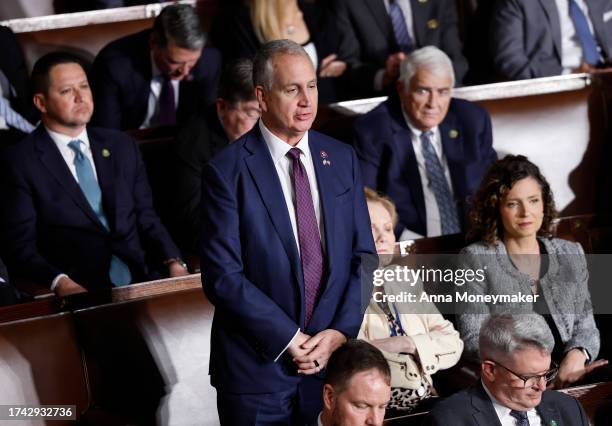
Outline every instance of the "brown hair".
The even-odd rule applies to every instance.
[[[538,231],[538,236],[551,236],[553,222],[557,215],[552,192],[549,184],[536,165],[529,161],[524,155],[507,155],[502,159],[495,162],[489,169],[483,178],[474,198],[473,208],[470,213],[471,226],[467,236],[468,243],[479,241],[492,245],[498,240],[502,239],[504,230],[499,211],[501,202],[517,181],[530,177],[534,179],[539,183],[542,193],[543,211],[544,215],[542,225]]]
[[[373,203],[377,202],[382,204],[384,208],[388,211],[391,217],[393,226],[395,227],[398,221],[398,217],[395,205],[393,201],[388,197],[368,187],[364,188],[366,202],[367,201]]]

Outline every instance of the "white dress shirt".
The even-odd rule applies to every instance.
[[[581,65],[583,61],[583,55],[582,46],[578,38],[574,23],[569,14],[569,0],[555,0],[556,5],[559,16],[562,52],[561,56],[562,60],[563,74],[568,74]],[[583,0],[574,0],[586,17],[591,33],[594,34],[594,30],[590,18],[587,3]]]
[[[432,237],[442,235],[441,220],[437,202],[434,191],[430,188],[425,161],[422,148],[421,136],[423,132],[415,127],[410,121],[404,110],[402,109],[403,116],[411,132],[411,140],[415,154],[418,169],[421,181],[425,205],[427,237]],[[443,150],[440,132],[438,126],[430,130],[434,133],[431,140],[434,150],[439,160],[441,165],[452,196],[454,194],[449,167]],[[402,233],[400,240],[422,237],[412,231],[408,233]]]
[[[499,420],[502,426],[516,426],[518,420],[510,414],[512,410],[498,402],[491,394],[482,380],[481,381],[482,385],[485,391],[491,400],[492,403]],[[540,417],[535,408],[533,408],[526,412],[530,426],[542,426],[542,421]]]
[[[295,206],[294,202],[295,197],[292,179],[292,161],[287,155],[290,149],[295,148],[273,134],[260,119],[259,126],[261,133],[271,155],[281,186],[289,215],[298,253],[300,252]],[[300,158],[308,176],[315,213],[318,224],[323,249],[325,249],[323,224],[321,216],[321,210],[318,186],[313,161],[308,142],[308,132],[306,132],[301,140],[297,143],[295,147],[301,150]],[[298,328],[295,334],[280,354],[275,358],[275,362],[279,359],[299,333],[300,329]]]
[[[96,168],[87,132],[85,128],[78,136],[73,137],[55,132],[46,127],[45,128],[50,137],[57,147],[71,173],[78,183],[78,179],[76,169],[74,162],[76,154],[68,145],[72,140],[81,140],[80,149],[84,156],[90,161],[94,174],[96,180],[98,180]],[[51,290],[54,291],[57,286],[58,281],[63,277],[68,276],[62,273],[54,278],[51,284]]]
[[[152,54],[151,53],[152,77],[150,84],[150,91],[148,101],[147,113],[143,122],[140,127],[140,129],[152,127],[150,126],[155,123],[159,113],[159,99],[165,77],[157,67]],[[179,90],[180,80],[171,80],[174,91],[175,106],[178,108],[179,98]]]

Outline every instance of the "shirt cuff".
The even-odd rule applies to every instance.
[[[52,290],[50,291],[55,291],[56,288],[60,279],[64,277],[68,278],[68,276],[66,274],[62,273],[58,275],[53,279],[50,289]]]
[[[376,72],[374,79],[374,90],[379,92],[383,90],[383,81],[385,70],[381,69]]]
[[[296,332],[292,338],[286,346],[274,360],[274,362],[278,362],[276,361],[284,354],[287,349],[291,344],[297,336],[301,330],[298,328]]]

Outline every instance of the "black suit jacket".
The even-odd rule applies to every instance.
[[[426,235],[427,214],[421,180],[413,147],[411,141],[411,132],[405,121],[398,97],[393,97],[373,110],[354,121],[355,134],[354,147],[360,161],[364,184],[388,195],[396,204],[399,218],[396,234],[400,234],[404,227],[422,235]],[[490,117],[486,110],[479,105],[460,99],[452,99],[446,116],[439,126],[443,149],[449,168],[456,202],[464,225],[470,208],[469,197],[475,193],[486,170],[498,158],[492,146],[492,134]]]
[[[0,306],[10,305],[16,303],[18,299],[17,294],[14,288],[10,284],[7,270],[4,264],[0,258]]]
[[[200,219],[201,215],[200,204],[202,188],[202,171],[205,165],[215,154],[228,145],[228,139],[219,120],[215,105],[207,109],[205,114],[201,114],[192,118],[186,126],[180,129],[177,138],[177,174],[175,218],[180,234],[180,245],[192,253],[197,253],[200,230]]]
[[[102,193],[103,207],[110,230],[104,227],[91,207],[56,146],[43,126],[39,127],[15,146],[8,150],[1,169],[3,173],[0,195],[4,203],[2,218],[5,258],[9,267],[20,275],[40,283],[49,284],[59,273],[66,273],[77,282],[88,288],[110,286],[108,274],[112,254],[117,256],[129,266],[134,282],[160,277],[154,267],[161,269],[164,260],[177,257],[180,253],[153,209],[151,193],[141,156],[135,143],[125,134],[112,130],[87,128],[99,183]]]
[[[385,8],[383,0],[335,0],[337,23],[341,41],[339,50],[342,57],[348,61],[351,68],[349,73],[352,87],[361,96],[373,95],[373,83],[376,72],[384,67],[388,56],[399,51],[395,38],[389,15]],[[457,82],[461,83],[468,67],[467,62],[462,53],[462,46],[458,31],[457,6],[455,0],[431,0],[427,1],[411,0],[416,48],[430,45],[437,46],[449,56],[453,63]]]
[[[124,37],[109,44],[103,48],[94,60],[91,77],[95,104],[95,108],[91,123],[96,126],[126,130],[139,128],[146,116],[150,91],[150,83],[152,75],[151,55],[149,45],[150,29]],[[179,101],[177,112],[177,122],[184,123],[199,110],[214,102],[220,73],[221,63],[220,53],[215,48],[205,48],[189,76],[180,82]]]
[[[28,73],[21,48],[12,30],[8,27],[0,26],[0,46],[2,46],[3,52],[0,56],[0,69],[6,77],[14,90],[8,97],[12,108],[33,124],[38,121],[39,115],[32,102],[32,93],[29,86]]]
[[[424,421],[424,426],[501,426],[500,422],[491,401],[480,381],[475,386],[457,393],[437,404]],[[543,426],[588,426],[589,422],[583,408],[576,399],[563,393],[551,390],[543,391],[542,399],[536,409],[541,418]]]

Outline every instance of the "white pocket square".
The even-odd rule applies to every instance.
[[[605,23],[612,19],[612,10],[608,11],[603,13],[603,22]]]

